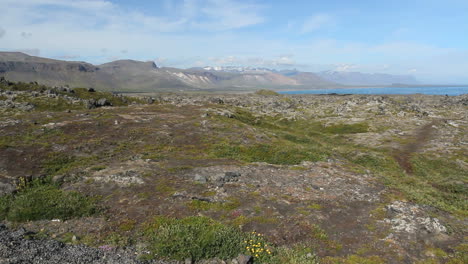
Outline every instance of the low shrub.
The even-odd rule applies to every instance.
[[[97,208],[95,204],[95,199],[83,195],[77,192],[71,191],[66,191],[59,189],[55,184],[40,182],[35,182],[22,187],[15,195],[5,195],[0,198],[0,219],[6,219],[12,221],[19,222],[49,219],[69,219],[75,217],[87,216],[96,212]]]
[[[156,219],[154,225],[146,232],[146,236],[149,238],[152,255],[159,258],[166,258],[180,260],[184,260],[189,258],[195,261],[212,258],[230,259],[236,256],[243,251],[242,245],[243,237],[243,233],[237,228],[219,223],[209,218],[203,217],[189,217],[182,219],[161,218]]]

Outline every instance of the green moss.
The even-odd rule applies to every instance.
[[[107,245],[110,245],[118,247],[125,247],[132,244],[134,242],[130,236],[124,235],[117,232],[111,232],[104,238],[102,242]]]
[[[119,229],[122,231],[127,232],[125,231],[130,231],[134,229],[136,225],[136,221],[132,219],[128,219],[119,224]]]
[[[308,209],[319,210],[323,208],[322,205],[315,203],[314,203],[307,205],[307,207]]]
[[[462,216],[466,216],[468,211],[468,189],[466,186],[468,173],[455,162],[447,160],[431,158],[424,155],[417,155],[410,159],[410,163],[414,172],[410,174],[403,173],[402,169],[395,169],[395,164],[389,166],[388,157],[386,162],[375,162],[375,160],[367,165],[373,172],[378,173],[389,187],[396,188],[401,192],[409,199],[416,203],[430,205],[449,212]]]
[[[90,170],[95,171],[99,171],[103,170],[107,168],[107,166],[103,165],[96,165],[98,166],[94,166],[90,168]]]
[[[176,191],[174,187],[172,187],[169,180],[163,179],[161,179],[157,181],[156,190],[158,193],[168,196],[166,195],[171,195]]]
[[[214,145],[211,154],[213,157],[220,158],[229,158],[249,162],[264,162],[272,164],[295,165],[300,163],[305,160],[314,161],[324,160],[327,156],[323,150],[308,148],[297,145],[290,144],[282,142],[277,142],[277,144],[262,144],[246,145],[239,145],[224,143]]]
[[[368,132],[369,126],[367,123],[356,123],[354,124],[336,124],[324,127],[322,129],[323,132],[333,134],[349,134],[364,133]]]
[[[239,207],[240,205],[240,201],[236,198],[230,197],[227,202],[210,202],[199,200],[192,200],[187,203],[187,205],[191,210],[198,211],[206,211],[210,210],[219,211],[231,211]]]
[[[201,194],[203,195],[201,196],[206,197],[211,197],[216,195],[218,193],[215,191],[207,191]]]
[[[58,153],[53,153],[55,154],[50,154],[48,159],[43,163],[43,168],[44,172],[48,175],[55,175],[68,170],[72,167],[76,159],[75,157],[68,156],[64,154]]]
[[[314,239],[325,241],[328,240],[328,235],[320,226],[316,224],[312,224],[311,226],[310,224],[311,232],[312,230],[311,235]]]

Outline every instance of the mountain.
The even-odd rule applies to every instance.
[[[84,62],[65,61],[55,60],[32,56],[16,52],[0,52],[0,76],[4,76],[6,79],[14,81],[36,81],[43,84],[54,86],[67,84],[73,87],[93,87],[101,90],[124,91],[150,91],[155,88],[168,89],[178,88],[185,89],[191,88],[184,83],[160,70],[153,62],[144,62],[128,60],[116,61],[97,66]]]
[[[89,63],[76,61],[63,61],[31,56],[18,52],[0,52],[0,75],[9,80],[30,82],[34,81],[51,86],[68,85],[75,87],[91,87],[111,91],[143,92],[185,90],[239,90],[274,89],[295,89],[334,88],[346,85],[367,85],[418,84],[414,77],[407,75],[371,74],[356,72],[348,72],[326,71],[318,73],[302,72],[295,70],[276,70],[267,68],[234,66],[220,67],[211,67],[211,66],[186,69],[159,67],[152,61],[145,62],[132,60],[120,60],[107,63],[98,66]]]
[[[308,72],[300,72],[296,70],[282,70],[280,71],[273,69],[258,67],[228,66],[223,67],[219,66],[214,67],[210,66],[207,66],[202,68],[192,68],[192,70],[203,71],[201,70],[208,71],[216,75],[223,73],[227,74],[231,73],[233,77],[223,83],[224,85],[239,86],[259,85],[282,86],[294,87],[300,89],[322,88],[339,86],[338,84],[326,80],[318,76],[314,73]]]
[[[95,84],[104,85],[106,86],[110,84],[105,81],[106,80],[105,76],[97,78],[98,67],[85,62],[67,62],[31,56],[17,52],[0,52],[0,75],[5,77],[10,80],[15,81],[37,81],[49,85],[56,85],[67,84],[75,86],[92,86]]]
[[[337,86],[337,83],[332,81],[328,81],[314,73],[310,72],[300,72],[296,70],[284,70],[279,72],[281,73],[281,74],[295,80],[297,82],[303,85],[327,86],[333,85]]]
[[[334,71],[325,71],[317,73],[317,75],[322,78],[328,81],[337,83],[345,85],[390,85],[398,83],[399,84],[406,84],[411,85],[418,84],[418,82],[413,76],[409,75],[395,75],[375,73],[371,74],[356,72]]]
[[[0,75],[9,80],[29,82],[33,81],[52,86],[64,85],[68,84],[73,87],[92,87],[104,90],[113,91],[142,92],[184,90],[205,90],[209,89],[226,90],[254,90],[262,88],[275,89],[299,89],[322,88],[329,86],[336,86],[336,84],[324,80],[312,73],[303,73],[297,72],[292,75],[283,74],[279,71],[262,68],[238,67],[212,67],[183,69],[159,67],[153,62],[145,62],[130,60],[120,60],[96,66],[85,62],[56,60],[32,56],[17,52],[0,52]]]

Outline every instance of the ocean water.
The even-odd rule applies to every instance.
[[[427,86],[429,87],[393,87],[371,88],[353,88],[331,89],[304,90],[295,91],[291,91],[279,92],[282,94],[329,94],[333,93],[340,94],[414,94],[441,95],[447,95],[452,96],[464,94],[468,94],[468,86],[461,87],[459,86],[433,87]]]

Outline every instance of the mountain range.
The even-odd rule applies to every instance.
[[[371,74],[340,72],[326,72],[316,73],[293,70],[285,70],[281,71],[264,68],[240,67],[231,66],[227,67],[211,67],[183,69],[164,67],[158,67],[153,61],[147,62],[128,60],[120,60],[98,65],[75,61],[66,61],[37,57],[18,52],[0,52],[0,75],[11,81],[20,81],[29,82],[34,81],[51,86],[66,85],[73,87],[92,87],[102,90],[112,91],[131,92],[178,91],[217,90],[240,91],[246,91],[266,88],[277,90],[297,90],[321,88],[337,88],[346,85],[389,85],[396,83],[414,84],[416,82],[413,77],[381,74]]]
[[[324,71],[316,74],[322,78],[329,81],[339,83],[345,85],[389,85],[398,84],[415,85],[419,83],[413,76],[409,75],[394,75],[378,73],[369,74],[357,72],[337,71]]]

